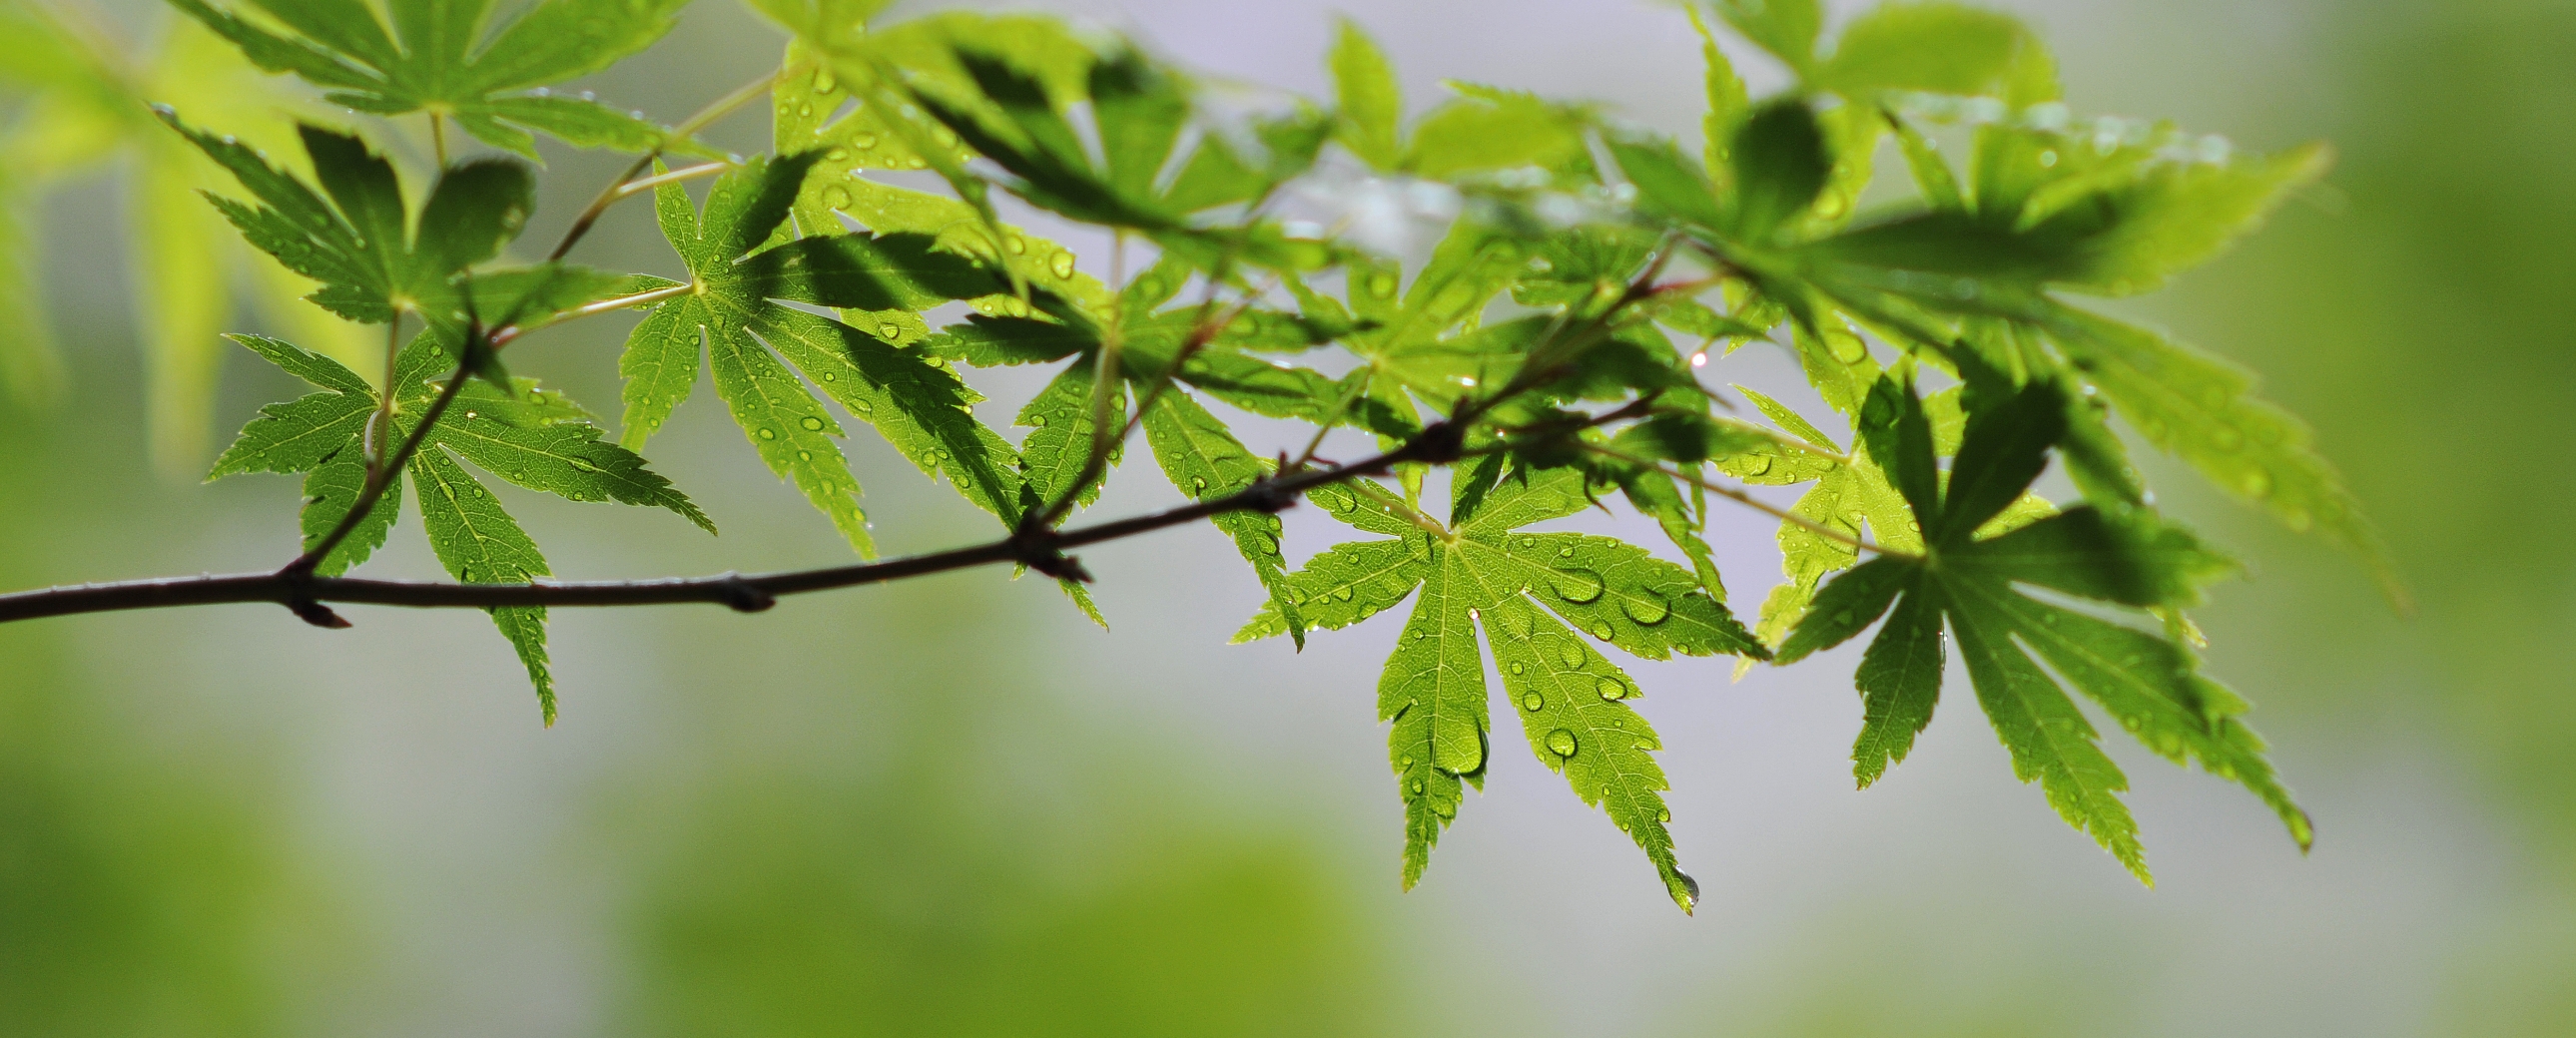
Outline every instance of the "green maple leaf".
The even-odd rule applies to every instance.
[[[1546,101],[1528,93],[1453,81],[1446,84],[1459,95],[1425,113],[1408,134],[1403,123],[1403,99],[1391,62],[1356,23],[1343,18],[1327,61],[1336,86],[1335,139],[1360,160],[1377,170],[1441,179],[1473,179],[1474,175],[1534,167],[1549,174],[1550,182],[1566,188],[1598,181],[1587,134],[1596,117],[1588,108]]]
[[[1581,474],[1565,469],[1502,475],[1498,457],[1459,473],[1451,524],[1439,525],[1373,483],[1321,488],[1309,495],[1340,520],[1393,539],[1338,544],[1287,577],[1292,597],[1311,626],[1344,628],[1420,595],[1379,684],[1379,719],[1392,722],[1390,754],[1406,809],[1405,886],[1417,883],[1441,831],[1456,815],[1466,784],[1482,785],[1491,725],[1478,627],[1503,674],[1503,692],[1540,762],[1566,776],[1577,796],[1601,809],[1646,852],[1676,904],[1691,909],[1696,884],[1679,870],[1666,824],[1665,779],[1649,752],[1661,747],[1652,729],[1627,703],[1643,690],[1593,646],[1598,641],[1645,659],[1732,653],[1761,657],[1768,654],[1685,569],[1619,541],[1585,534],[1523,532],[1521,527],[1577,513],[1590,505]],[[1287,631],[1285,614],[1268,605],[1233,639],[1243,643]]]
[[[519,486],[576,500],[665,507],[712,533],[713,524],[696,506],[630,451],[604,440],[588,414],[564,398],[519,378],[506,390],[478,380],[460,390],[448,412],[428,432],[407,468],[430,542],[447,571],[466,583],[521,583],[551,573],[532,540],[458,459]],[[308,550],[347,516],[365,486],[373,450],[408,438],[442,387],[432,380],[449,374],[456,356],[450,336],[436,330],[424,333],[401,353],[395,374],[392,427],[376,429],[377,391],[338,362],[280,340],[243,334],[230,338],[321,391],[264,407],[216,462],[208,479],[249,472],[304,473],[306,502],[300,520]],[[510,607],[489,611],[526,666],[548,724],[555,717],[555,694],[546,656],[543,607]],[[384,543],[399,510],[402,473],[397,473],[369,513],[315,569],[322,576],[338,575],[359,564]]]
[[[2276,810],[2303,849],[2311,841],[2310,823],[2275,777],[2259,738],[2239,720],[2244,701],[2198,673],[2192,652],[2174,640],[2026,593],[2025,585],[2113,606],[2167,611],[2198,604],[2201,586],[2238,568],[2187,533],[2141,508],[2076,508],[1994,536],[1981,536],[2038,476],[2065,429],[2066,402],[2054,382],[2036,381],[2010,393],[1990,388],[1970,407],[1956,462],[1946,476],[1936,468],[1933,427],[1912,390],[1891,378],[1878,384],[1863,428],[1871,449],[1922,528],[1920,553],[1888,553],[1828,583],[1777,655],[1782,665],[1850,639],[1885,614],[1887,621],[1864,654],[1856,679],[1864,704],[1864,726],[1854,748],[1855,776],[1865,787],[1902,759],[1931,718],[1942,680],[1945,620],[1985,712],[2010,753],[2017,778],[2039,781],[2049,802],[2072,825],[2094,837],[2143,882],[2151,882],[2133,818],[2117,796],[2127,782],[2060,681],[2090,697],[2159,754],[2236,780]]]
[[[869,422],[924,473],[945,477],[970,502],[1013,526],[1023,508],[1017,453],[968,409],[981,398],[951,371],[868,331],[778,301],[869,311],[909,311],[1009,290],[1000,275],[919,235],[840,234],[774,242],[816,153],[753,161],[715,181],[701,215],[678,183],[664,184],[655,195],[662,232],[691,269],[695,290],[658,304],[631,334],[619,366],[626,379],[622,442],[638,448],[693,391],[703,361],[718,393],[770,471],[793,482],[862,555],[874,555],[873,543],[856,499],[859,489],[835,440],[843,431],[798,373],[858,419]]]
[[[387,323],[402,313],[416,313],[436,322],[461,322],[463,297],[451,282],[468,268],[493,257],[521,232],[533,204],[533,179],[526,165],[510,159],[479,159],[446,168],[416,216],[410,210],[391,165],[356,138],[306,124],[298,129],[321,188],[319,193],[242,143],[189,128],[165,107],[160,117],[230,172],[256,200],[256,205],[209,193],[207,197],[251,242],[291,270],[323,283],[311,301],[360,323]]]
[[[2085,311],[2052,297],[2052,287],[2118,296],[2144,290],[2210,258],[2257,225],[2291,192],[2321,176],[2327,156],[2315,146],[2268,157],[2237,157],[2211,138],[2187,138],[2167,128],[2094,136],[2024,127],[1981,129],[1976,166],[1963,188],[1935,155],[1916,163],[1934,203],[1927,211],[1888,218],[1801,246],[1790,259],[1800,276],[1851,310],[1890,327],[1924,326],[1913,314],[1956,319],[1982,362],[2004,370],[2046,370],[2100,393],[2099,405],[2070,409],[2073,471],[2095,498],[2136,500],[2140,493],[2117,440],[2101,420],[2115,413],[2153,444],[2190,462],[2221,489],[2261,507],[2296,532],[2316,530],[2362,558],[2395,602],[2407,598],[2386,549],[2334,469],[2311,449],[2312,434],[2298,419],[2253,394],[2254,379],[2238,368],[2147,330]]]
[[[1478,320],[1496,298],[1516,283],[1531,255],[1527,241],[1473,221],[1460,220],[1408,283],[1399,262],[1356,256],[1346,265],[1346,304],[1289,279],[1304,316],[1318,326],[1345,330],[1335,339],[1362,361],[1353,378],[1364,380],[1364,399],[1383,414],[1381,436],[1397,440],[1419,426],[1422,416],[1416,400],[1446,411],[1466,392],[1507,379],[1521,361],[1513,347],[1528,345],[1544,322],[1524,321],[1494,335],[1478,338]],[[1407,476],[1408,486],[1418,485],[1418,475]]]
[[[292,73],[326,90],[325,99],[353,109],[388,116],[423,111],[450,119],[483,142],[536,159],[533,129],[579,147],[605,147],[635,152],[674,147],[702,151],[654,124],[580,96],[555,95],[546,86],[593,74],[647,47],[669,31],[686,0],[550,0],[517,10],[507,23],[493,25],[494,0],[393,0],[383,6],[392,31],[374,6],[357,0],[251,0],[266,21],[289,31],[282,35],[238,14],[195,0],[170,0],[174,6],[236,44],[255,63],[269,72]]]
[[[1138,420],[1151,453],[1176,488],[1200,501],[1231,495],[1270,475],[1274,464],[1255,455],[1182,385],[1254,414],[1316,423],[1363,426],[1387,419],[1378,409],[1353,399],[1344,383],[1307,368],[1276,362],[1257,353],[1310,349],[1333,331],[1275,311],[1247,310],[1234,316],[1184,359],[1183,348],[1202,325],[1225,316],[1217,307],[1187,305],[1156,311],[1188,278],[1188,262],[1169,255],[1135,280],[1121,295],[1121,312],[1136,315],[1117,324],[1119,381],[1107,390],[1105,414],[1125,416],[1130,398],[1153,401]],[[1057,320],[978,316],[922,342],[922,352],[982,367],[1072,361],[1022,409],[1016,423],[1031,430],[1021,448],[1029,487],[1036,501],[1051,502],[1070,494],[1079,505],[1092,501],[1107,471],[1076,487],[1093,448],[1100,355],[1112,329],[1094,323],[1078,308],[1057,307]],[[1252,567],[1302,646],[1304,631],[1286,591],[1281,519],[1263,511],[1234,511],[1211,517]],[[1179,384],[1156,395],[1166,378]],[[1112,465],[1124,454],[1113,446]]]
[[[1221,133],[1204,134],[1183,158],[1178,150],[1193,107],[1186,81],[1123,43],[1087,57],[1079,98],[1050,85],[1050,70],[1027,63],[1018,54],[959,39],[950,53],[967,82],[961,85],[942,77],[923,77],[910,85],[912,99],[952,136],[1011,175],[1002,187],[1032,204],[1081,221],[1137,231],[1206,270],[1221,271],[1238,262],[1273,268],[1312,269],[1332,255],[1323,242],[1287,238],[1275,222],[1256,217],[1236,227],[1193,220],[1193,215],[1221,207],[1252,206],[1311,165],[1329,130],[1320,113],[1306,109],[1254,123],[1259,152],[1248,153]],[[1076,99],[1089,100],[1097,145],[1086,144],[1065,113]]]
[[[800,39],[788,46],[783,67],[819,66],[812,73],[780,81],[773,91],[773,152],[783,155],[813,152],[822,156],[804,180],[791,210],[796,228],[806,236],[844,233],[843,217],[878,234],[914,233],[932,236],[941,248],[997,264],[1018,282],[1092,308],[1107,304],[1110,293],[1093,277],[1077,268],[1072,250],[1011,224],[988,223],[985,211],[967,200],[907,188],[872,178],[874,172],[931,169],[920,148],[930,148],[944,169],[966,161],[964,146],[943,126],[923,134],[876,104],[847,104],[855,97],[867,97],[866,85],[844,78]],[[869,40],[896,59],[921,61],[951,51],[954,36],[1012,44],[1033,62],[1048,67],[1087,60],[1088,51],[1052,20],[947,12],[902,23]],[[852,323],[896,328],[894,340],[909,344],[929,333],[919,316],[906,310],[845,314]],[[986,314],[1027,316],[1032,311],[1026,299],[1006,292],[974,301]]]

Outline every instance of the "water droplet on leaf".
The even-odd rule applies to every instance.
[[[1581,604],[1597,600],[1604,592],[1604,584],[1599,575],[1587,569],[1574,568],[1550,571],[1548,581],[1552,590],[1562,599],[1570,603]]]
[[[1561,757],[1569,758],[1576,754],[1578,747],[1576,736],[1568,730],[1558,729],[1550,731],[1542,741],[1549,751]]]
[[[1620,603],[1623,612],[1632,620],[1640,624],[1649,626],[1661,623],[1671,615],[1670,606],[1660,593],[1641,589],[1635,595],[1623,598]]]

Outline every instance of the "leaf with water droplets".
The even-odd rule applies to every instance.
[[[1402,603],[1425,577],[1434,553],[1428,540],[1418,532],[1402,540],[1359,542],[1336,545],[1308,560],[1303,567],[1285,576],[1288,595],[1309,627],[1340,630]],[[1230,641],[1238,645],[1288,632],[1287,623],[1274,603],[1266,602],[1255,616]]]
[[[1018,413],[1017,424],[1032,429],[1022,444],[1023,471],[1030,491],[1041,501],[1052,502],[1074,491],[1073,483],[1085,467],[1094,436],[1092,401],[1096,376],[1095,365],[1079,362],[1065,367]],[[1081,487],[1074,499],[1077,505],[1088,506],[1098,495],[1106,470]],[[1124,414],[1127,407],[1124,383],[1112,388],[1113,414]],[[1120,459],[1124,445],[1113,444],[1109,459],[1112,466]]]
[[[1196,499],[1207,500],[1238,492],[1270,474],[1268,467],[1249,453],[1217,419],[1183,392],[1167,391],[1155,399],[1141,421],[1152,451],[1175,486]],[[1285,560],[1278,549],[1283,527],[1277,514],[1259,511],[1231,511],[1212,517],[1212,523],[1228,534],[1270,595],[1268,607],[1283,620],[1290,635],[1302,649],[1305,623],[1286,575]]]
[[[492,392],[478,381],[475,391],[460,392],[458,402],[431,432],[427,441],[447,446],[472,463],[517,485],[578,501],[611,502],[667,508],[713,534],[714,524],[698,507],[660,475],[647,469],[643,458],[602,438],[602,430],[586,421],[558,421],[536,426],[505,421],[506,408],[527,406],[509,400],[496,405],[487,398]]]
[[[620,370],[628,376],[625,441],[635,445],[662,423],[693,386],[703,341],[719,394],[771,471],[792,480],[863,555],[873,554],[872,542],[855,498],[859,489],[835,441],[842,430],[789,366],[878,432],[924,472],[944,476],[966,499],[1012,526],[1023,505],[1018,453],[969,410],[980,398],[951,370],[845,323],[780,304],[780,298],[821,306],[906,308],[992,293],[1005,287],[1000,275],[914,235],[879,237],[861,234],[776,240],[818,152],[777,159],[754,159],[715,181],[701,215],[676,182],[659,186],[655,202],[665,236],[690,265],[696,291],[662,302],[632,333]]]
[[[1418,881],[1442,829],[1455,817],[1462,797],[1461,780],[1480,782],[1485,768],[1489,720],[1483,656],[1478,647],[1472,610],[1488,608],[1497,597],[1451,556],[1425,567],[1418,603],[1385,667],[1379,686],[1379,720],[1391,722],[1389,745],[1406,808],[1406,840],[1402,884],[1408,889]]]
[[[362,449],[353,441],[346,441],[338,452],[310,467],[303,485],[304,503],[299,516],[303,550],[311,550],[344,520],[364,489],[368,469]],[[314,566],[318,576],[338,576],[361,564],[386,542],[400,511],[401,474],[395,472],[367,516],[357,523],[334,549]]]
[[[1527,589],[1542,604],[1582,630],[1610,634],[1604,639],[1643,659],[1667,659],[1675,652],[1694,656],[1734,653],[1760,658],[1769,654],[1725,609],[1700,589],[1694,573],[1632,545],[1606,538],[1570,533],[1487,535],[1469,533],[1452,549],[1492,582]]]
[[[425,530],[442,565],[457,581],[469,583],[522,583],[551,574],[543,555],[493,495],[438,447],[425,447],[413,457],[410,468]],[[552,725],[556,714],[555,694],[545,643],[545,610],[541,607],[510,607],[489,610],[497,626],[517,651],[536,690],[545,724]]]
[[[975,418],[970,408],[983,399],[953,371],[928,363],[915,351],[898,348],[837,321],[781,307],[762,309],[756,328],[770,345],[852,414],[873,425],[884,438],[926,474],[943,475],[963,497],[1010,526],[1021,516],[1019,454],[1005,439]]]
[[[371,391],[361,383],[355,392],[336,390],[310,394],[292,401],[264,405],[221,456],[206,477],[210,480],[242,472],[307,472],[360,437],[375,407]]]
[[[1539,761],[1564,776],[1573,790],[1586,804],[1599,807],[1646,852],[1676,903],[1688,912],[1694,905],[1677,865],[1666,824],[1670,815],[1660,794],[1670,785],[1649,752],[1660,747],[1652,729],[1627,703],[1635,682],[1570,631],[1519,596],[1507,597],[1485,612],[1484,631],[1497,664],[1506,672],[1505,694],[1520,696],[1523,728]]]

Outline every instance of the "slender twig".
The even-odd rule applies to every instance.
[[[619,200],[657,188],[663,185],[722,173],[737,168],[737,164],[729,161],[719,161],[681,168],[652,176],[625,181],[610,188]]]
[[[1714,483],[1695,473],[1664,468],[1647,459],[1635,457],[1601,445],[1576,440],[1577,445],[1587,451],[1604,457],[1647,468],[1747,506],[1830,540],[1855,549],[1902,559],[1921,560],[1920,555],[1882,546],[1839,531],[1806,517],[1759,500],[1741,489]]]
[[[1156,386],[1145,395],[1114,437],[1104,437],[1099,430],[1106,428],[1106,403],[1097,403],[1093,410],[1094,440],[1082,470],[1057,499],[1024,520],[1025,525],[1044,527],[1061,520],[1072,508],[1084,488],[1105,471],[1110,454],[1133,434],[1148,410],[1177,376],[1180,367],[1250,307],[1259,295],[1249,295],[1221,317],[1211,320],[1207,315],[1215,302],[1215,277],[1201,305],[1201,317]],[[1115,361],[1115,324],[1104,338],[1094,392],[1096,402],[1108,399],[1100,387],[1119,377]]]
[[[378,405],[365,427],[362,446],[369,480],[373,481],[383,466],[385,442],[391,431],[390,423],[394,410],[400,339],[401,313],[398,309],[389,319]]]
[[[1853,460],[1850,455],[1795,435],[1750,421],[1722,418],[1718,420],[1731,427],[1762,437],[1778,445],[1832,460],[1844,464],[1850,464]]]
[[[1178,381],[1180,372],[1197,353],[1201,352],[1246,312],[1276,284],[1275,278],[1271,284],[1245,296],[1221,316],[1211,321],[1206,319],[1203,307],[1202,319],[1151,388],[1141,400],[1118,437],[1121,442],[1134,434],[1148,412]]]
[[[1400,462],[1455,458],[1457,437],[1448,423],[1437,423],[1393,450],[1334,468],[1275,475],[1229,495],[1145,515],[1073,529],[1026,528],[1001,541],[925,555],[846,566],[751,576],[732,574],[685,579],[507,584],[469,584],[393,581],[276,573],[196,576],[61,587],[0,596],[0,622],[88,613],[231,603],[275,603],[295,608],[310,621],[320,601],[427,608],[592,607],[711,602],[749,613],[768,608],[777,596],[835,589],[1012,561],[1044,570],[1063,568],[1065,550],[1124,538],[1238,511],[1277,511],[1292,505],[1300,494],[1318,487],[1385,472]]]
[[[646,306],[697,292],[700,286],[690,283],[667,286],[629,295],[598,300],[556,313],[546,322],[547,326],[624,309]],[[513,324],[494,331],[489,338],[495,350],[525,333],[520,326]]]
[[[662,144],[642,155],[608,186],[577,216],[555,248],[547,256],[548,261],[560,261],[583,238],[602,215],[617,202],[636,193],[627,187],[648,171],[670,143],[683,140],[803,70],[810,62],[787,67],[759,77],[716,100],[670,130]]]
[[[1368,388],[1368,379],[1356,380],[1352,387],[1338,398],[1335,406],[1318,425],[1318,429],[1297,458],[1282,467],[1283,472],[1302,469],[1315,460],[1318,452],[1327,436],[1357,402],[1359,398],[1365,396]]]

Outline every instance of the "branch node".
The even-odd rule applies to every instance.
[[[1286,490],[1276,476],[1255,482],[1241,491],[1240,495],[1250,509],[1275,514],[1294,506],[1297,500],[1297,495]]]
[[[1434,464],[1451,464],[1463,459],[1465,447],[1465,427],[1451,421],[1439,421],[1424,427],[1411,442],[1410,460]]]
[[[1008,541],[1014,560],[1027,568],[1051,577],[1089,583],[1094,579],[1077,558],[1064,554],[1059,545],[1059,533],[1054,528],[1033,523],[1024,523]]]
[[[280,602],[300,619],[313,626],[328,629],[350,629],[353,624],[320,602],[314,592],[312,584],[316,577],[313,564],[300,557],[277,572],[274,577],[284,584],[286,595]]]
[[[772,593],[744,579],[738,572],[727,574],[719,586],[724,597],[723,604],[734,611],[745,614],[763,612],[775,606],[776,598]]]

